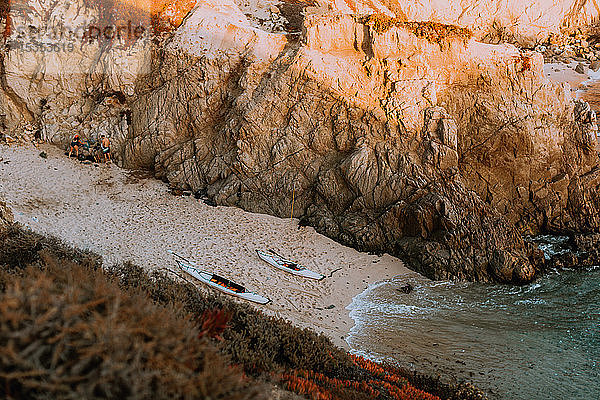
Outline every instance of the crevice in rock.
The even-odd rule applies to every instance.
[[[5,62],[6,55],[3,49],[0,53],[0,83],[2,90],[7,97],[17,109],[22,117],[23,117],[29,122],[35,122],[35,116],[33,112],[29,109],[26,103],[10,86],[7,81],[7,78]]]

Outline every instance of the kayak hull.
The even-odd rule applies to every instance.
[[[268,253],[260,250],[256,250],[258,256],[263,260],[272,266],[279,269],[295,275],[306,278],[318,280],[322,280],[325,276],[316,272],[310,270],[305,267],[290,260],[288,260],[274,254]],[[289,268],[285,265],[293,265],[300,269]]]
[[[184,272],[200,281],[206,285],[229,295],[260,304],[266,304],[270,302],[270,299],[256,293],[247,291],[241,292],[233,290],[218,283],[213,281],[213,277],[217,276],[200,270],[188,264],[178,261],[178,264]],[[243,286],[236,285],[242,288]]]

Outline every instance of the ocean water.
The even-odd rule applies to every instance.
[[[581,271],[564,271],[552,273],[527,286],[490,285],[473,283],[432,282],[420,278],[400,277],[373,285],[355,298],[348,308],[355,324],[347,341],[355,352],[375,360],[386,360],[448,380],[467,380],[486,391],[491,399],[600,399],[600,267]],[[411,293],[405,294],[397,290],[408,281],[416,287]],[[553,242],[544,244],[546,251],[551,250]]]

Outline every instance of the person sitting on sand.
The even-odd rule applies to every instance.
[[[69,157],[70,158],[73,151],[75,151],[77,159],[79,156],[79,148],[83,146],[83,144],[78,134],[75,134],[70,144]]]
[[[108,138],[104,135],[101,135],[101,143],[100,141],[101,149],[102,153],[106,162],[110,162],[111,160],[110,147],[110,142]]]

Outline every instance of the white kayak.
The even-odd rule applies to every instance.
[[[325,276],[316,272],[312,271],[301,265],[292,261],[288,260],[273,253],[256,250],[257,253],[260,258],[276,268],[277,268],[295,275],[307,278],[319,280],[323,279]]]
[[[247,291],[245,287],[229,280],[218,275],[203,271],[187,262],[176,260],[179,268],[191,276],[197,279],[203,283],[213,288],[230,295],[237,297],[260,304],[266,304],[270,302],[270,299],[253,292]]]

